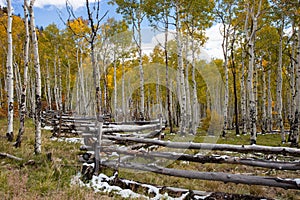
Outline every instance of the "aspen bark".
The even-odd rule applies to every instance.
[[[12,28],[12,20],[13,22],[12,9],[11,0],[7,0],[7,11],[8,15],[7,24],[7,39],[8,43],[7,58],[6,69],[7,67],[7,105],[8,109],[7,120],[7,129],[6,136],[8,140],[9,141],[13,141],[14,136],[13,129],[13,125],[14,105],[13,107],[14,101],[13,99],[14,95],[14,85],[13,81],[14,77],[13,62],[13,49]]]
[[[169,69],[168,46],[168,32],[169,30],[168,13],[169,15],[168,10],[169,9],[165,8],[165,25],[164,29],[165,33],[164,34],[164,54],[165,58],[166,76],[166,80],[165,78],[166,86],[167,105],[168,115],[168,122],[170,129],[170,133],[173,133],[173,121],[172,114],[171,99],[169,77]]]
[[[224,109],[223,114],[224,120],[223,125],[222,136],[225,137],[227,128],[228,128],[228,109],[229,95],[228,70],[228,53],[229,39],[230,33],[229,35],[230,29],[230,25],[227,26],[223,20],[223,36],[222,47],[224,59],[224,61],[223,68],[224,66],[225,85],[224,104]],[[228,22],[231,23],[231,22],[232,21]]]
[[[125,96],[125,73],[124,58],[122,58],[122,114],[123,122],[127,121],[126,120],[127,112],[126,101],[127,103]]]
[[[100,115],[102,114],[101,103],[101,95],[100,76],[100,72],[99,68],[97,64],[95,49],[95,42],[97,35],[98,30],[99,28],[99,24],[102,18],[100,20],[99,17],[99,10],[100,4],[99,0],[95,2],[95,4],[93,8],[96,10],[96,19],[97,21],[94,20],[93,15],[93,11],[90,9],[89,0],[86,0],[86,4],[88,19],[90,25],[91,31],[90,36],[88,40],[90,47],[91,53],[90,53],[93,71],[93,79],[95,91],[96,113],[98,120],[100,120]]]
[[[256,14],[253,13],[253,7],[251,13],[253,24],[252,31],[250,36],[248,45],[249,47],[249,56],[250,56],[249,60],[248,75],[247,83],[249,98],[250,116],[250,133],[251,135],[250,140],[250,144],[256,144],[256,136],[257,132],[256,128],[257,118],[255,96],[254,91],[253,78],[255,63],[255,41],[256,33],[258,26],[258,18],[260,14],[261,2],[261,0],[260,0],[258,10]]]
[[[197,126],[198,120],[200,116],[198,115],[200,115],[198,103],[197,88],[197,84],[196,80],[195,71],[196,61],[195,54],[196,48],[195,50],[194,40],[192,40],[192,74],[193,92],[193,103],[192,108],[193,112],[192,121],[192,134],[196,134],[197,132]]]
[[[266,83],[265,72],[266,74],[264,67],[262,65],[263,58],[261,55],[260,61],[260,65],[262,69],[262,126],[261,131],[262,129],[262,134],[265,134],[267,130],[267,121],[266,104],[267,97],[266,92]]]
[[[50,110],[52,110],[52,99],[51,90],[50,75],[48,61],[48,60],[47,58],[46,65],[46,82],[47,92],[48,108]]]
[[[279,126],[281,137],[281,142],[284,143],[285,143],[286,139],[285,138],[284,127],[283,123],[282,110],[282,80],[282,63],[283,39],[283,31],[284,21],[282,18],[282,23],[280,27],[279,34],[280,42],[279,40],[278,58],[277,77],[276,97],[277,105],[277,122]]]
[[[242,53],[242,63],[241,74],[242,72],[241,81],[241,105],[242,123],[242,134],[246,134],[247,133],[248,117],[248,113],[246,107],[247,102],[246,98],[247,94],[247,89],[245,85],[245,69],[246,51],[247,51],[246,48],[243,48]],[[249,36],[248,35],[248,30],[249,12],[249,4],[247,4],[247,11],[245,20],[244,31],[243,29],[244,37],[244,41],[246,41]]]
[[[25,130],[25,126],[26,106],[26,99],[27,91],[28,75],[29,55],[29,47],[30,37],[28,19],[28,11],[26,6],[24,6],[24,18],[26,37],[25,36],[24,56],[24,68],[23,81],[23,85],[21,95],[21,100],[19,104],[20,120],[20,126],[18,134],[15,145],[13,146],[18,147],[20,147],[21,146],[22,138],[23,135]],[[24,0],[24,5],[25,5],[27,0]]]
[[[292,145],[295,146],[299,146],[299,138],[300,120],[300,23],[298,24],[297,37],[297,47],[296,54],[297,54],[296,58],[297,62],[296,67],[296,75],[295,84],[296,82],[295,91],[296,96],[295,99],[296,104],[294,124],[293,137]]]
[[[57,47],[55,50],[54,65],[54,92],[53,90],[54,94],[55,103],[56,107],[56,110],[59,110],[59,94],[58,90],[59,90],[57,82],[57,76],[58,78],[57,71],[57,56],[55,55],[59,54],[57,52]]]
[[[272,113],[272,101],[271,84],[271,68],[269,68],[268,71],[268,79],[267,94],[268,98],[267,115],[267,132],[271,133],[272,131],[272,118],[273,120]]]
[[[187,115],[186,120],[186,129],[189,134],[191,131],[191,115],[192,117],[191,110],[191,97],[190,92],[189,75],[189,68],[190,66],[188,61],[189,51],[189,38],[187,35],[185,38],[185,58],[185,81],[186,99],[186,111]]]
[[[31,0],[28,9],[29,10],[30,22],[31,35],[33,44],[34,59],[35,79],[35,141],[34,150],[35,154],[40,154],[41,152],[41,112],[42,108],[41,101],[41,75],[40,70],[39,53],[37,36],[35,22],[34,12],[33,7],[35,0]]]
[[[186,107],[186,90],[185,86],[184,69],[183,63],[182,48],[181,26],[180,11],[180,7],[179,2],[176,2],[176,35],[177,51],[178,65],[178,69],[180,85],[179,90],[180,90],[180,94],[179,98],[181,99],[180,106],[180,112],[181,110],[180,117],[180,134],[185,134],[186,132],[186,120],[187,116]]]
[[[253,88],[253,80],[254,62],[254,38],[252,35],[252,39],[249,42],[250,49],[249,52],[250,57],[249,64],[248,72],[247,85],[248,93],[249,97],[250,111],[250,131],[251,135],[250,142],[252,144],[256,144],[256,117],[255,98]]]
[[[145,117],[145,107],[144,109],[145,104],[144,79],[143,63],[142,58],[142,45],[141,26],[142,18],[141,14],[142,14],[141,8],[139,8],[137,12],[137,23],[138,39],[137,44],[138,42],[138,50],[139,62],[140,80],[140,117],[143,121]],[[140,4],[143,2],[141,0]],[[142,5],[138,5],[140,6]]]
[[[114,117],[115,121],[118,121],[118,110],[119,112],[117,98],[118,97],[117,94],[117,58],[116,53],[117,55],[117,49],[115,45],[114,44],[113,57],[113,67],[114,71],[113,75],[114,83],[114,105],[113,103],[114,107]]]
[[[14,70],[14,78],[15,82],[14,86],[15,84],[15,89],[14,93],[16,94],[17,98],[17,102],[18,102],[22,101],[20,100],[21,98],[21,92],[22,84],[21,86],[22,82],[19,67],[17,63],[15,63],[13,64]]]

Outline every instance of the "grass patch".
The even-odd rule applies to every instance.
[[[73,144],[65,142],[50,141],[51,132],[42,130],[42,155],[34,155],[34,125],[31,119],[26,119],[26,130],[21,148],[17,149],[13,147],[13,143],[9,143],[5,138],[6,128],[6,119],[0,119],[1,140],[0,141],[0,152],[5,152],[23,158],[23,161],[17,161],[6,158],[0,158],[0,196],[4,199],[68,199],[119,199],[121,198],[113,194],[107,194],[95,193],[90,189],[70,185],[71,178],[81,170],[81,163],[78,162],[78,155],[81,153],[79,149],[80,144]],[[257,186],[240,185],[229,183],[225,184],[220,182],[197,180],[167,176],[151,173],[132,170],[121,169],[119,173],[119,177],[151,184],[171,186],[206,191],[219,191],[231,193],[249,194],[280,199],[297,199],[300,195],[299,191],[276,188]],[[300,171],[293,172],[270,170],[239,165],[211,164],[186,163],[178,161],[173,161],[168,167],[180,169],[212,172],[217,171],[231,173],[247,173],[252,174],[295,178],[300,177]],[[206,142],[210,139],[216,143],[239,144],[249,144],[250,135],[243,135],[236,137],[234,132],[229,131],[225,138],[219,137],[208,137],[205,131],[200,130],[196,136],[179,137],[176,135],[169,134],[166,130],[165,140],[178,141]],[[258,135],[257,143],[262,145],[281,146],[280,134],[268,134],[264,135]],[[34,160],[35,164],[31,165],[24,165],[28,160]],[[188,150],[184,153],[197,154],[197,150]],[[47,159],[47,153],[52,153],[52,162]],[[15,121],[15,134],[17,134],[19,124]],[[159,150],[164,151],[161,147]],[[219,154],[223,152],[215,152]],[[283,145],[288,147],[288,144]]]
[[[81,170],[81,165],[78,161],[79,148],[80,144],[74,144],[63,142],[51,141],[50,138],[52,134],[48,131],[42,130],[42,154],[38,155],[34,155],[34,125],[31,119],[26,119],[26,129],[21,148],[14,148],[13,143],[7,142],[6,138],[4,137],[6,132],[6,119],[0,119],[1,140],[0,141],[0,151],[14,155],[23,159],[23,161],[17,161],[7,158],[0,158],[0,196],[4,199],[66,199],[113,199],[105,194],[95,193],[92,190],[70,185],[71,178]],[[15,120],[14,129],[15,136],[17,133],[19,125]],[[52,162],[47,159],[47,153],[52,153]],[[32,165],[25,165],[25,163],[30,160],[32,160],[36,163]]]

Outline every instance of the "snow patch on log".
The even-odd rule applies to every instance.
[[[80,179],[81,175],[81,173],[79,173],[71,179],[71,184],[74,185],[78,185],[81,187],[86,187],[91,188],[96,192],[102,192],[109,193],[113,192],[119,195],[123,198],[140,198],[156,200],[162,199],[171,200],[182,200],[186,198],[189,193],[188,192],[183,194],[178,198],[174,198],[169,196],[168,193],[160,194],[160,188],[158,188],[154,186],[146,184],[142,184],[142,187],[148,188],[148,193],[150,194],[151,193],[155,195],[154,197],[147,197],[147,196],[136,193],[129,189],[122,189],[121,187],[112,185],[109,184],[110,181],[115,179],[117,175],[118,174],[114,174],[111,178],[106,175],[102,173],[97,176],[94,175],[91,180],[87,183],[85,183]],[[123,180],[121,181],[125,183],[128,185],[133,183],[138,184],[137,182],[128,180]],[[86,164],[84,165],[91,166],[93,165],[92,164]]]
[[[84,143],[84,138],[73,138],[75,137],[70,138],[66,138],[62,137],[58,138],[54,137],[51,137],[50,140],[53,141],[63,142],[72,143],[78,143],[83,145]]]

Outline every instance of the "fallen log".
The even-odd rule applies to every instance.
[[[157,199],[160,195],[162,198],[165,193],[167,193],[169,197],[170,196],[177,199],[233,199],[243,199],[260,200],[262,199],[269,200],[269,198],[243,194],[234,194],[219,192],[209,192],[196,190],[192,190],[181,188],[165,186],[152,185],[130,180],[129,180],[117,177],[119,176],[113,175],[115,176],[107,178],[106,180],[109,185],[115,185],[120,187],[123,189],[129,189],[135,192],[139,192],[143,191],[143,194],[150,196],[150,198]]]
[[[23,159],[7,153],[1,153],[0,151],[0,157],[8,158],[13,159],[18,161],[22,161]]]
[[[140,151],[134,150],[126,150],[118,148],[107,147],[105,148],[101,148],[100,151],[105,152],[115,152],[120,154],[143,157],[146,158],[153,158],[157,157],[172,160],[177,160],[193,162],[202,163],[202,164],[206,163],[235,164],[252,166],[272,169],[283,170],[300,170],[300,162],[285,162],[265,160],[260,159],[248,158],[230,157],[232,156],[222,155],[223,156],[217,155],[210,156],[202,155],[193,155],[171,152],[173,153],[165,152],[157,152],[149,151],[151,152],[144,151],[138,150]]]
[[[170,148],[185,149],[209,150],[230,151],[242,153],[259,152],[259,153],[272,154],[281,154],[286,155],[288,154],[293,156],[298,157],[300,156],[300,149],[285,147],[276,147],[257,145],[241,145],[219,144],[204,143],[182,142],[178,142],[164,141],[152,139],[137,138],[127,137],[121,137],[104,135],[103,137],[107,139],[118,141],[131,142],[151,144]]]
[[[102,128],[103,134],[107,133],[107,134],[111,133],[115,133],[132,132],[139,132],[152,129],[155,130],[156,130],[160,129],[160,125],[156,124],[152,125],[137,126],[121,125],[115,125],[103,126],[103,130]],[[96,134],[95,133],[97,132],[97,128],[93,126],[89,125],[85,126],[76,126],[76,130],[79,131],[84,131],[88,132]]]
[[[112,161],[107,161],[101,160],[100,164],[107,167],[116,168],[116,166],[123,168],[152,172],[154,173],[172,176],[185,178],[205,180],[216,181],[220,181],[226,183],[231,183],[251,185],[260,185],[273,187],[277,187],[287,189],[295,189],[300,190],[300,179],[285,179],[272,177],[256,176],[250,176],[238,174],[234,174],[219,172],[202,172],[191,170],[183,170],[167,168],[151,164],[147,165],[136,163],[128,163]]]

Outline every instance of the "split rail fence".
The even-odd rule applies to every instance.
[[[91,117],[77,117],[65,115],[60,115],[50,116],[49,113],[47,123],[53,126],[53,134],[58,135],[64,132],[81,135],[84,139],[84,146],[80,147],[87,152],[81,157],[81,161],[95,164],[92,172],[97,175],[102,166],[115,169],[124,168],[150,172],[166,175],[194,179],[217,181],[227,183],[231,183],[253,185],[259,185],[289,189],[300,190],[300,178],[283,178],[277,177],[239,174],[219,172],[213,172],[177,169],[161,166],[157,163],[163,163],[162,160],[175,160],[192,162],[204,164],[209,163],[244,165],[269,169],[294,171],[299,175],[300,165],[300,149],[285,147],[275,147],[256,145],[237,145],[183,142],[175,142],[162,140],[164,126],[164,122],[161,117],[157,120],[150,121],[119,123],[107,122],[103,119],[99,121]],[[205,153],[201,154],[175,153],[179,149],[205,151],[209,151],[209,154]],[[188,190],[176,189],[177,193],[183,192]],[[134,187],[139,187],[142,185],[136,183]],[[144,162],[139,162],[136,158],[140,158]],[[121,180],[118,185],[124,185]],[[163,150],[168,148],[168,152]],[[195,190],[193,194],[198,193]]]

